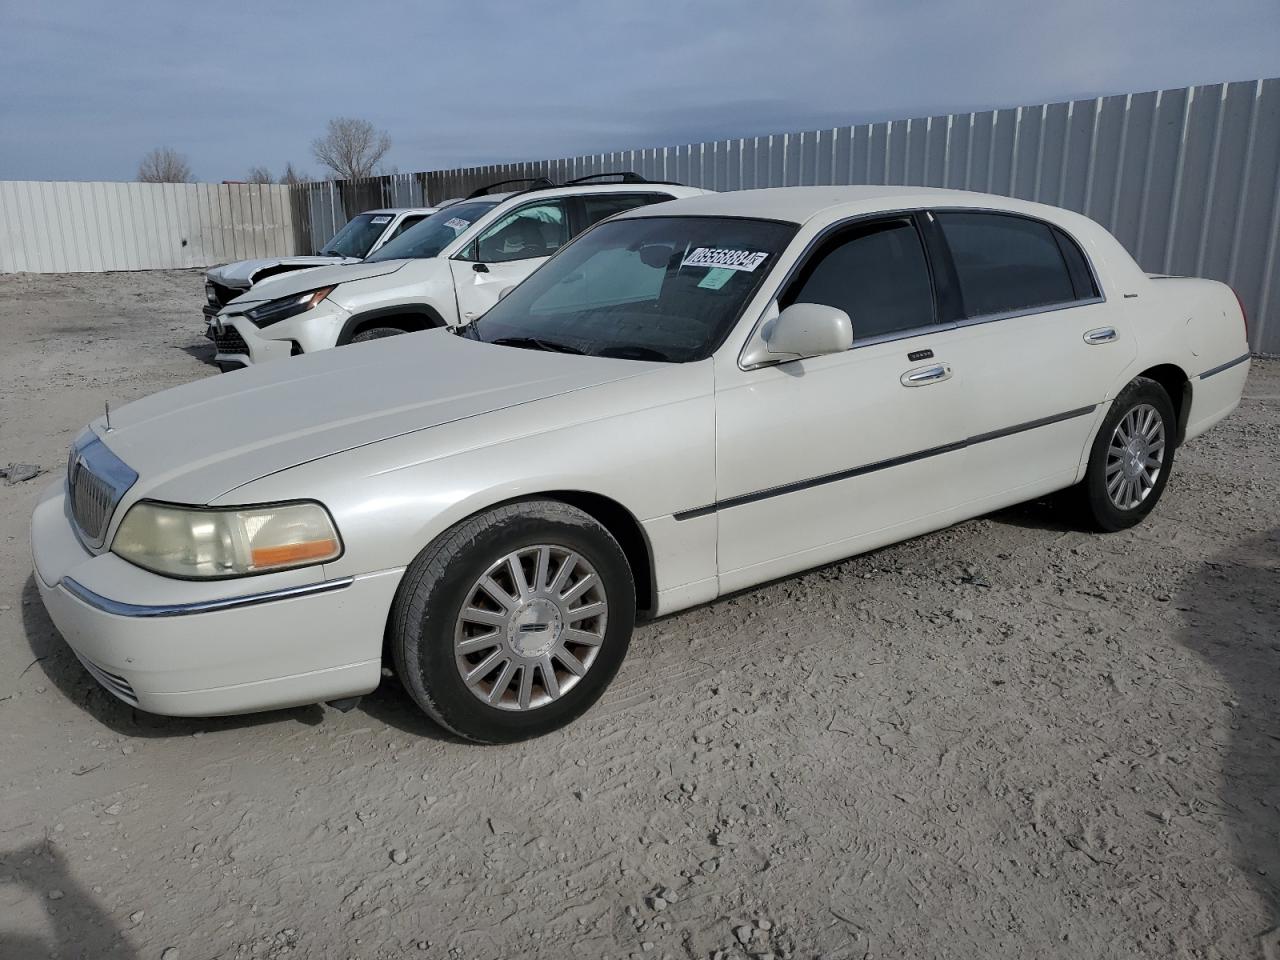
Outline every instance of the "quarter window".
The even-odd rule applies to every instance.
[[[481,262],[492,263],[548,257],[569,239],[567,220],[564,207],[560,200],[527,205],[502,218],[479,238],[477,259]]]
[[[622,212],[642,206],[674,199],[670,195],[655,193],[644,193],[642,194],[600,194],[584,195],[582,199],[585,222],[584,228]]]
[[[1013,215],[990,213],[940,212],[935,214],[951,253],[959,283],[965,317],[970,318],[1023,311],[1037,307],[1061,304],[1098,295],[1082,253],[1069,237],[1047,224]]]
[[[858,225],[837,235],[818,250],[779,302],[782,307],[799,302],[823,304],[844,310],[851,318],[855,341],[926,326],[934,321],[933,295],[927,262],[918,232],[909,218]]]

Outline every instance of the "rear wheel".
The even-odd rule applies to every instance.
[[[398,327],[382,326],[377,327],[371,327],[360,331],[351,338],[351,343],[364,342],[402,334],[408,332]]]
[[[1172,402],[1163,387],[1153,380],[1139,377],[1126,386],[1115,400],[1094,441],[1085,478],[1078,488],[1078,502],[1086,519],[1092,526],[1105,531],[1114,531],[1134,526],[1155,508],[1167,483],[1174,461],[1176,420]]]
[[[525,501],[494,509],[456,525],[420,554],[406,573],[393,608],[391,646],[397,672],[410,695],[429,716],[454,733],[477,742],[509,742],[545,734],[576,719],[598,699],[619,668],[629,644],[635,616],[635,586],[623,551],[605,528],[584,512],[556,501]]]

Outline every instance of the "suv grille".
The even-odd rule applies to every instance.
[[[219,354],[237,354],[248,355],[250,351],[246,342],[238,330],[233,326],[224,324],[223,330],[220,334],[214,325],[208,328],[208,336],[214,343]]]
[[[94,435],[90,434],[77,440],[71,451],[68,464],[67,487],[72,516],[82,537],[91,548],[102,547],[111,517],[121,498],[137,479],[137,474],[121,461]]]
[[[216,306],[224,306],[229,302],[244,293],[244,290],[226,286],[210,280],[207,285],[212,291],[217,302]]]

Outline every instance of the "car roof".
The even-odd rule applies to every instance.
[[[683,185],[655,182],[627,183],[620,182],[604,184],[584,184],[537,188],[528,190],[489,194],[467,199],[472,200],[495,200],[502,202],[515,197],[531,197],[535,198],[600,194],[664,193],[677,199],[700,196],[708,192],[700,188],[688,187]]]
[[[362,214],[383,215],[416,214],[428,214],[437,212],[438,208],[434,206],[419,207],[383,208],[366,210],[361,212]]]
[[[1044,205],[1002,196],[952,189],[883,185],[858,185],[854,186],[803,186],[740,190],[722,193],[706,193],[665,203],[659,208],[640,208],[621,214],[620,218],[651,216],[720,216],[765,219],[801,224],[833,208],[841,208],[842,214],[872,213],[883,210],[920,208],[932,205],[949,206],[980,206],[1004,210],[1042,213],[1047,209]]]

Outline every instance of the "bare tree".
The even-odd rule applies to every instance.
[[[249,171],[246,178],[247,182],[253,184],[272,184],[274,180],[269,170],[262,166],[252,166]]]
[[[287,162],[283,172],[278,183],[289,185],[294,185],[309,181],[310,177],[304,173],[296,169],[291,162]]]
[[[182,183],[191,182],[193,178],[190,167],[185,156],[168,146],[153,149],[140,162],[136,179],[141,182],[162,183]]]
[[[391,147],[391,140],[385,131],[379,131],[369,121],[353,118],[340,117],[329,120],[326,136],[313,140],[312,149],[316,160],[331,170],[338,178],[355,179],[373,175],[378,164]]]

